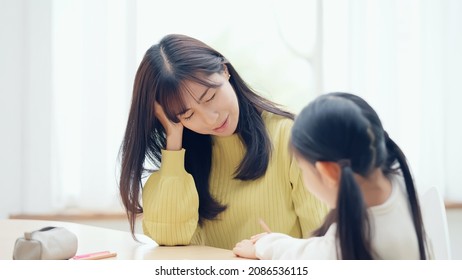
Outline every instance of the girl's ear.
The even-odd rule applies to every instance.
[[[228,76],[229,74],[229,72],[226,64],[223,63],[223,68],[224,66],[223,70],[225,75]]]
[[[315,163],[315,167],[318,171],[325,186],[337,188],[339,186],[340,180],[340,171],[341,173],[340,167],[337,163],[333,162],[322,161],[318,161]]]

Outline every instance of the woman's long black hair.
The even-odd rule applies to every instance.
[[[149,170],[145,168],[146,160],[159,169],[161,162],[161,150],[165,148],[166,142],[165,130],[155,115],[154,108],[155,101],[160,104],[171,121],[178,122],[177,113],[186,108],[182,96],[185,81],[193,81],[209,87],[218,87],[206,78],[215,73],[223,73],[226,68],[230,76],[230,82],[237,96],[240,111],[237,131],[246,149],[246,153],[235,173],[235,178],[242,180],[253,180],[265,175],[268,164],[272,146],[261,115],[262,111],[267,111],[293,119],[294,115],[281,109],[274,103],[256,94],[242,79],[228,60],[218,52],[199,40],[183,35],[172,34],[166,36],[157,44],[148,49],[140,64],[135,79],[131,107],[120,153],[121,159],[120,194],[128,216],[133,235],[137,215],[143,212],[140,197],[141,179]],[[213,219],[227,208],[209,194],[209,177],[211,168],[212,148],[211,136],[199,134],[184,127],[183,138],[183,147],[186,151],[185,156],[185,170],[193,176],[199,197],[199,211],[200,223],[205,219]]]
[[[402,151],[384,130],[377,114],[369,104],[358,96],[346,93],[330,93],[319,97],[304,108],[296,119],[292,131],[291,144],[296,153],[312,163],[319,161],[338,162],[342,168],[337,205],[327,216],[324,224],[314,232],[315,237],[324,235],[331,224],[337,222],[336,234],[339,241],[341,259],[373,259],[375,255],[371,248],[370,233],[370,226],[367,214],[367,209],[362,194],[353,174],[356,173],[366,177],[376,168],[381,168],[385,175],[399,172],[403,175],[409,200],[420,253],[420,259],[426,259],[425,244],[425,235],[419,203],[411,173],[405,157]]]

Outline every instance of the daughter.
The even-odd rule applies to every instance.
[[[296,239],[280,233],[263,233],[237,243],[233,251],[238,257],[263,259],[429,259],[429,252],[426,248],[425,236],[420,209],[412,177],[404,155],[398,146],[392,141],[384,130],[376,112],[360,97],[345,93],[330,93],[319,97],[305,107],[297,118],[292,129],[291,145],[303,174],[304,185],[320,199],[328,204],[331,210],[322,226],[314,232],[313,237],[306,239]]]

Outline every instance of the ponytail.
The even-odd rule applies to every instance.
[[[425,248],[425,234],[419,200],[416,192],[412,176],[406,158],[404,154],[397,144],[389,137],[387,132],[384,131],[385,135],[385,141],[388,154],[384,173],[390,173],[394,170],[393,165],[397,159],[402,173],[403,175],[410,204],[412,216],[417,237],[420,255],[420,259],[423,260],[427,259]]]
[[[339,162],[342,168],[339,190],[337,201],[337,213],[338,217],[337,222],[337,239],[338,237],[341,253],[341,259],[348,260],[358,259],[365,260],[369,260],[373,259],[370,246],[370,225],[364,200],[360,188],[353,176],[353,171],[349,164]]]
[[[426,259],[425,244],[425,234],[420,207],[412,176],[404,155],[400,148],[387,135],[377,114],[367,102],[358,96],[346,93],[330,93],[317,98],[301,111],[296,120],[292,129],[292,144],[296,152],[312,163],[319,161],[337,162],[341,167],[341,175],[336,208],[331,211],[322,226],[313,233],[317,236],[324,235],[328,229],[333,223],[337,223],[337,254],[339,259],[371,259],[377,254],[372,250],[371,239],[371,227],[366,205],[360,188],[354,177],[354,173],[364,177],[369,176],[373,170],[380,168],[385,176],[402,173],[405,182],[411,213],[419,247],[420,259]]]

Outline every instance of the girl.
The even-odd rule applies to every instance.
[[[280,233],[259,234],[236,244],[233,250],[236,255],[249,258],[272,259],[428,259],[428,253],[425,248],[425,236],[420,209],[413,181],[404,155],[398,146],[388,137],[375,111],[360,97],[345,93],[332,93],[319,97],[302,110],[292,129],[291,146],[302,171],[305,186],[332,209],[322,226],[314,232],[314,237],[306,239],[296,239]]]
[[[120,194],[128,216],[133,234],[136,216],[143,213],[143,232],[161,245],[175,245],[200,244],[231,249],[236,242],[259,231],[256,221],[261,217],[272,223],[274,228],[291,236],[298,237],[308,236],[309,232],[319,226],[328,209],[304,188],[299,169],[287,149],[290,131],[293,123],[293,115],[279,108],[273,103],[255,94],[242,79],[228,60],[218,52],[200,41],[183,35],[167,35],[157,44],[148,49],[138,69],[135,79],[132,102],[121,152],[122,157],[120,187]],[[141,179],[147,170],[145,163],[153,164],[158,170],[152,173],[142,189]]]

